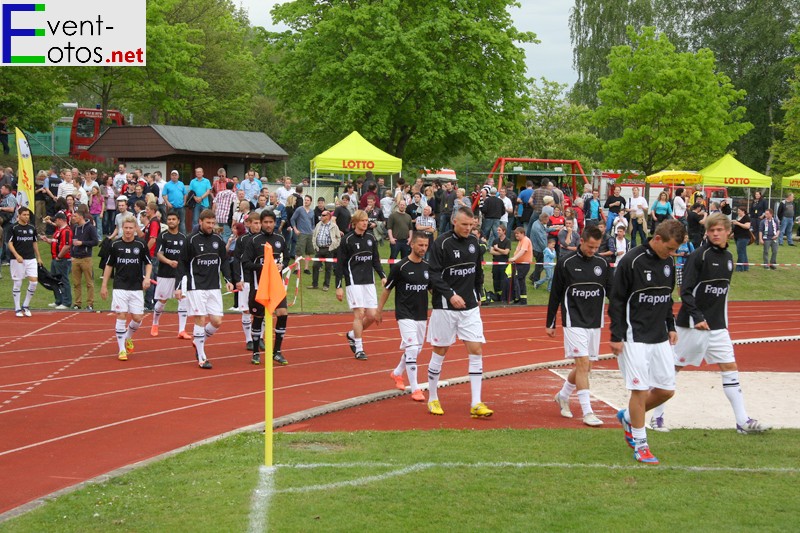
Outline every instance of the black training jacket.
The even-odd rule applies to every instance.
[[[676,321],[677,326],[692,328],[704,320],[711,330],[727,329],[727,301],[734,264],[732,255],[727,248],[721,248],[706,241],[702,245],[689,256],[683,268],[683,279],[680,293],[682,302]]]
[[[579,247],[577,251],[570,252],[562,256],[556,264],[550,293],[547,317],[547,328],[555,328],[558,306],[562,307],[562,326],[567,327],[577,327],[591,329],[604,327],[604,300],[610,294],[611,278],[610,269],[606,261],[599,256],[588,257],[582,254]]]

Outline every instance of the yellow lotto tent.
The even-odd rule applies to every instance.
[[[782,188],[795,189],[800,189],[800,173],[792,176],[782,178]]]
[[[317,176],[319,172],[328,172],[340,174],[363,174],[371,170],[375,175],[401,173],[402,167],[402,160],[381,150],[362,137],[356,130],[324,152],[312,159],[310,163],[313,176],[314,196],[316,195]]]
[[[713,186],[757,188],[771,188],[772,184],[772,178],[756,171],[748,167],[737,160],[729,153],[710,165],[698,172],[703,178],[702,182],[704,186]]]

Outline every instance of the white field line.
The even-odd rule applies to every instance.
[[[703,473],[751,473],[796,474],[800,473],[800,468],[786,467],[733,467],[674,465],[660,465],[656,467],[631,464],[565,463],[551,462],[480,462],[474,463],[444,462],[442,463],[419,463],[410,465],[378,475],[370,476],[344,481],[325,484],[286,488],[274,490],[272,494],[306,493],[348,487],[360,486],[423,470],[434,468],[448,469],[463,468],[522,469],[593,469],[615,471],[648,471],[652,470]],[[298,464],[276,465],[277,468],[312,469],[335,468],[396,468],[401,465],[389,463],[319,463],[317,464]]]
[[[268,530],[268,518],[269,506],[274,490],[274,477],[275,467],[261,466],[259,470],[259,477],[258,484],[253,493],[249,521],[248,533],[261,533]]]

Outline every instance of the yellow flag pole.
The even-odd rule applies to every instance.
[[[265,348],[264,353],[265,375],[265,466],[273,466],[273,366],[272,362],[273,342],[273,332],[272,313],[265,309],[264,326],[264,332]]]

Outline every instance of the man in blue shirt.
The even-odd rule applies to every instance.
[[[195,205],[193,211],[193,218],[194,224],[198,224],[200,213],[206,209],[210,209],[211,201],[212,186],[210,181],[204,177],[204,170],[199,167],[195,169],[195,177],[190,181],[189,189],[194,193]]]
[[[255,171],[247,171],[246,179],[238,184],[238,190],[244,191],[245,199],[249,201],[254,208],[257,204],[257,200],[261,191],[262,185],[261,181],[255,179]]]
[[[302,207],[295,210],[290,221],[293,230],[297,238],[297,243],[295,252],[298,257],[305,257],[306,261],[305,274],[311,274],[309,267],[310,265],[310,257],[315,254],[313,247],[312,237],[314,226],[314,214],[311,208],[313,200],[312,196],[306,195]]]
[[[181,225],[184,221],[184,208],[187,191],[185,185],[179,180],[179,174],[177,170],[172,170],[170,177],[170,181],[165,184],[162,191],[162,197],[164,200],[167,212],[174,211],[177,215]]]

